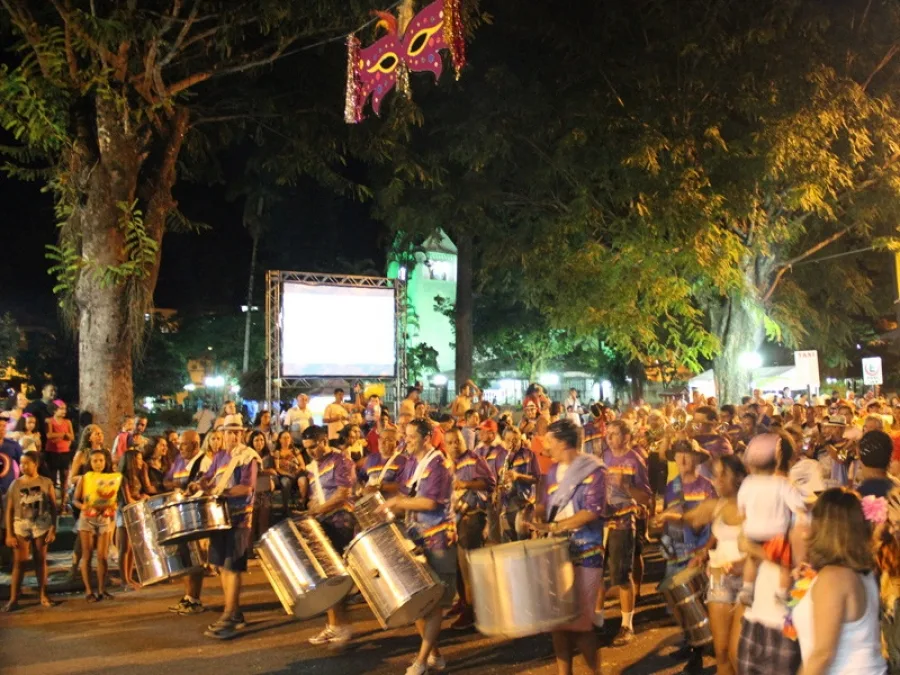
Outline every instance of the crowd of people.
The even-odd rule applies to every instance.
[[[438,644],[443,618],[451,618],[449,629],[468,629],[475,623],[473,586],[466,553],[479,548],[548,534],[568,538],[581,613],[551,634],[559,674],[571,673],[576,652],[599,674],[598,630],[605,630],[607,597],[615,589],[622,618],[612,643],[620,647],[633,641],[643,579],[643,549],[654,531],[666,561],[666,578],[688,571],[703,576],[717,673],[871,674],[900,670],[900,480],[900,398],[869,392],[863,397],[753,393],[735,406],[699,395],[653,408],[639,401],[620,410],[596,403],[583,407],[574,389],[563,402],[554,402],[538,384],[528,387],[521,411],[496,408],[471,381],[464,384],[446,412],[430,410],[418,387],[411,387],[394,417],[378,397],[337,389],[317,425],[305,393],[279,416],[263,409],[249,424],[229,401],[218,414],[201,408],[194,429],[146,437],[147,418],[128,414],[110,444],[97,424],[85,425],[78,440],[52,385],[34,402],[16,393],[0,416],[0,492],[4,497],[4,541],[14,552],[12,591],[4,611],[17,609],[24,561],[32,554],[37,566],[40,603],[52,607],[46,588],[46,552],[61,513],[74,512],[78,534],[72,566],[80,572],[88,603],[111,599],[107,576],[110,549],[116,548],[123,589],[139,588],[121,511],[130,504],[174,490],[203,491],[227,498],[233,527],[210,537],[207,570],[195,570],[184,578],[184,596],[170,609],[186,615],[205,611],[201,598],[204,576],[216,570],[225,594],[224,612],[205,633],[226,640],[246,625],[240,606],[241,583],[254,543],[269,528],[272,516],[301,511],[317,519],[339,553],[359,531],[353,513],[356,499],[380,491],[386,508],[400,516],[445,590],[442,602],[416,624],[422,642],[407,675],[443,670],[446,664]],[[343,603],[336,605],[312,644],[339,649],[353,640],[353,627]],[[686,673],[702,669],[702,649],[685,639]]]

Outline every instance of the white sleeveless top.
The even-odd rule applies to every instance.
[[[742,529],[742,525],[728,525],[721,516],[722,512],[727,504],[726,499],[720,499],[715,509],[715,513],[710,532],[716,541],[716,547],[709,551],[709,563],[711,568],[720,568],[743,559],[746,555],[739,550],[738,541]]]
[[[860,619],[842,624],[833,661],[827,671],[828,675],[886,675],[887,667],[881,652],[879,612],[880,599],[878,586],[874,574],[860,575],[866,593],[865,611]],[[814,579],[807,592],[794,609],[792,615],[793,623],[797,631],[803,662],[806,663],[814,648],[815,634],[814,636],[812,590],[818,579]]]

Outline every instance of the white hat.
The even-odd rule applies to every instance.
[[[814,502],[817,498],[817,493],[824,491],[826,487],[821,474],[821,469],[819,464],[816,460],[808,459],[800,459],[790,470],[789,475],[789,479],[794,486],[801,494],[806,502]]]
[[[230,415],[226,415],[222,427],[223,430],[243,430],[244,426],[242,416],[239,414],[234,414]]]

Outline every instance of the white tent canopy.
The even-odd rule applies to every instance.
[[[794,365],[786,366],[761,367],[754,370],[752,374],[752,387],[761,389],[764,393],[780,391],[787,387],[793,390],[806,389],[806,384],[798,382],[798,371]],[[714,371],[710,369],[692,378],[688,383],[689,387],[697,390],[706,397],[716,396],[715,387]]]

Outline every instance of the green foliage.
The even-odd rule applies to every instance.
[[[0,368],[8,366],[15,360],[19,353],[21,338],[18,326],[11,313],[6,313],[0,317]]]
[[[431,346],[421,342],[407,349],[407,368],[410,381],[424,380],[431,374],[438,372],[438,352]]]

